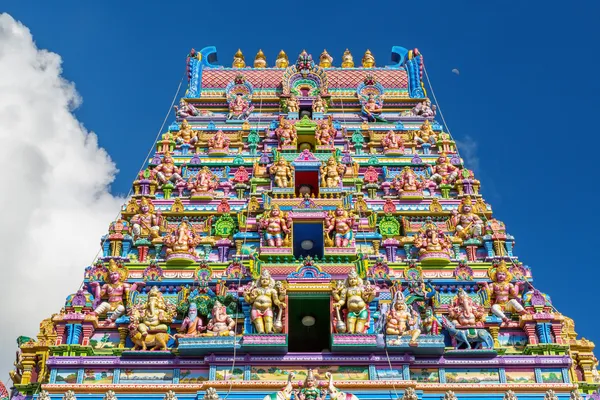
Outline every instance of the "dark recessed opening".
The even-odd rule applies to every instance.
[[[301,257],[304,258],[308,256],[321,259],[323,257],[324,245],[324,228],[322,222],[310,223],[303,223],[297,222],[293,224],[293,249],[294,257],[298,259]]]
[[[300,107],[299,118],[301,119],[305,116],[306,116],[310,119],[312,119],[312,107],[310,106],[302,106]]]
[[[329,298],[289,298],[289,335],[288,350],[291,352],[320,352],[324,350],[329,350],[330,340]]]

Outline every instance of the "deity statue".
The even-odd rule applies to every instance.
[[[393,130],[389,130],[386,134],[382,139],[381,142],[384,148],[384,152],[396,150],[404,151],[404,147],[402,137],[400,134],[396,134]]]
[[[208,321],[206,336],[234,336],[235,334],[234,327],[235,329],[235,322],[233,318],[227,314],[227,308],[218,301],[216,301],[213,306],[211,314],[212,318]]]
[[[426,335],[439,335],[439,323],[436,317],[435,318],[434,312],[432,307],[428,307],[425,311],[425,317],[421,320],[422,333]]]
[[[325,101],[324,101],[320,95],[317,95],[312,104],[312,111],[315,113],[326,113],[327,111],[327,106]]]
[[[354,64],[353,57],[350,52],[349,49],[346,49],[342,57],[342,68],[354,68]]]
[[[171,230],[163,239],[163,243],[167,248],[166,253],[167,257],[171,255],[180,254],[190,255],[196,259],[198,256],[195,249],[200,243],[201,239],[199,234],[195,230],[193,226],[185,218],[176,228]]]
[[[174,106],[174,108],[176,112],[176,116],[182,118],[186,118],[199,115],[199,111],[191,104],[187,102],[182,98],[181,100],[180,98],[179,106]]]
[[[249,100],[245,99],[242,93],[236,93],[235,96],[231,95],[228,99],[229,107],[229,113],[227,117],[228,120],[242,120],[247,118],[253,110],[253,106],[251,106]]]
[[[458,168],[451,164],[447,157],[446,153],[441,153],[436,161],[435,165],[431,167],[432,173],[430,180],[434,182],[439,186],[441,184],[453,184],[456,180],[458,176]]]
[[[491,304],[491,313],[502,319],[505,323],[511,321],[504,312],[517,313],[520,315],[527,313],[519,301],[519,294],[522,290],[522,286],[525,282],[524,281],[512,284],[513,275],[508,269],[503,259],[498,266],[489,267],[488,274],[493,283],[483,282],[478,282],[486,292]]]
[[[419,130],[414,132],[414,141],[419,145],[423,145],[425,142],[432,145],[436,143],[436,139],[437,135],[433,130],[429,121],[427,119],[421,126]]]
[[[157,286],[153,286],[148,295],[144,310],[144,314],[141,317],[141,321],[136,328],[144,340],[149,333],[167,332],[169,328],[165,323],[172,321],[172,316],[169,317],[168,313],[167,306],[161,292],[159,291]]]
[[[336,331],[340,333],[361,334],[366,332],[369,319],[369,303],[373,301],[376,295],[376,288],[367,282],[366,286],[353,268],[349,273],[345,282],[337,281],[332,281],[332,296],[335,301],[333,305],[335,309],[337,318]],[[345,324],[342,319],[340,311],[345,305]]]
[[[219,180],[217,176],[207,167],[209,166],[203,166],[196,176],[189,178],[187,186],[190,191],[192,196],[201,194],[212,193],[219,185]]]
[[[145,196],[140,202],[138,211],[131,219],[132,228],[134,240],[142,238],[154,241],[160,238],[160,232],[161,219],[160,214],[155,213],[151,210],[152,204]]]
[[[414,192],[421,191],[424,186],[423,182],[422,182],[411,167],[406,166],[399,175],[398,174],[392,182],[392,186],[397,190],[399,194],[403,192]]]
[[[353,228],[355,224],[354,216],[350,214],[339,205],[334,212],[330,212],[325,218],[326,225],[325,232],[327,236],[333,231],[335,231],[335,247],[348,247],[353,236]]]
[[[449,317],[454,324],[459,327],[481,327],[485,324],[486,314],[484,306],[477,304],[461,287],[449,306]]]
[[[274,205],[270,211],[259,220],[259,228],[265,231],[264,237],[269,247],[280,247],[289,242],[289,236],[291,229],[292,222],[291,218],[284,213],[282,214],[278,206]]]
[[[193,130],[191,126],[185,118],[181,124],[178,132],[176,133],[175,138],[177,144],[189,144],[193,145],[198,141],[197,132]]]
[[[362,106],[362,113],[366,116],[368,121],[372,122],[376,121],[380,121],[385,122],[385,119],[381,118],[381,113],[383,109],[383,99],[379,96],[375,97],[374,93],[370,93],[366,96],[360,96],[360,102]]]
[[[289,64],[289,60],[287,54],[282,50],[281,50],[278,55],[275,63],[277,68],[287,68]]]
[[[218,130],[214,136],[209,139],[207,143],[209,148],[209,151],[220,150],[224,152],[228,152],[229,150],[230,139],[224,134],[222,130]]]
[[[431,102],[429,99],[425,99],[424,101],[417,104],[411,111],[412,115],[416,116],[420,116],[426,118],[433,118],[436,114],[436,106],[431,104]]]
[[[321,54],[319,60],[319,66],[323,68],[330,68],[332,65],[333,59],[326,50],[325,48],[324,50]]]
[[[293,172],[293,168],[284,158],[280,158],[270,167],[269,172],[271,176],[274,176],[274,182],[276,187],[282,188],[291,187],[292,185]]]
[[[329,188],[339,188],[342,182],[342,178],[346,170],[346,166],[342,163],[338,163],[336,159],[333,156],[328,159],[327,163],[323,163],[320,168],[321,180],[321,186]]]
[[[423,256],[429,253],[445,253],[449,259],[450,255],[450,249],[452,248],[452,244],[450,240],[441,229],[440,229],[432,222],[430,217],[428,217],[423,227],[419,231],[418,235],[415,235],[414,244],[417,249],[419,249],[419,255]]]
[[[160,183],[165,184],[168,182],[176,183],[182,180],[181,173],[181,168],[176,166],[170,152],[165,152],[160,164],[156,166],[154,170]]]
[[[298,113],[299,111],[299,102],[296,96],[297,95],[291,94],[289,98],[285,100],[286,107],[288,113]]]
[[[484,223],[480,217],[475,213],[473,211],[473,205],[470,197],[464,197],[461,202],[458,208],[458,212],[456,209],[452,210],[452,214],[450,220],[455,227],[458,236],[463,239],[480,238],[484,231]]]
[[[365,68],[371,68],[375,67],[375,59],[371,52],[367,49],[363,56],[362,61],[362,67]]]
[[[333,127],[330,121],[322,120],[315,130],[315,138],[318,145],[331,146],[334,144],[334,140],[337,134],[337,132]]]
[[[241,49],[237,49],[239,50],[235,53],[233,60],[232,67],[237,68],[243,68],[247,65],[245,65],[245,61],[242,51],[241,53]]]
[[[296,145],[297,135],[295,126],[288,121],[283,118],[280,122],[279,127],[275,130],[275,134],[277,137],[279,145],[279,150],[284,146],[291,146]]]
[[[437,144],[438,148],[441,152],[447,153],[451,153],[455,152],[455,143],[451,138],[449,133],[443,131],[439,133],[438,138]]]
[[[124,267],[120,266],[113,259],[109,259],[107,282],[100,287],[98,282],[91,283],[95,300],[94,301],[95,309],[93,313],[100,316],[104,315],[108,312],[112,312],[111,317],[104,322],[109,325],[115,322],[119,317],[125,313],[125,306],[127,297],[130,291],[136,291],[137,289],[145,286],[145,282],[138,282],[131,284],[127,283],[127,271]],[[101,302],[105,296],[108,296],[108,301]]]
[[[265,68],[267,67],[267,63],[266,58],[261,48],[259,50],[255,57],[254,64],[254,68]]]
[[[399,291],[395,293],[392,309],[388,313],[386,317],[386,333],[389,335],[396,335],[400,336],[409,335],[411,338],[409,344],[411,346],[417,346],[417,340],[421,332],[420,328],[418,326],[418,316],[416,310],[409,311],[409,308],[404,299],[403,294]]]
[[[197,306],[195,302],[191,302],[189,306],[188,313],[185,319],[184,319],[178,332],[175,336],[177,338],[193,337],[197,337],[207,328],[203,325],[202,320],[198,314]]]
[[[320,390],[318,386],[318,382],[314,376],[313,370],[309,368],[303,386],[297,390],[294,390],[294,398],[300,400],[324,400],[327,394]]]
[[[274,324],[273,320],[274,314],[273,305],[279,308],[278,320],[280,318],[282,310],[286,308],[285,298],[286,291],[284,286],[276,286],[275,282],[271,277],[269,271],[265,269],[257,280],[252,283],[244,292],[244,298],[246,302],[252,305],[251,314],[251,320],[256,328],[257,333],[274,333]]]

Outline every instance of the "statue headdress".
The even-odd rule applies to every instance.
[[[124,282],[127,278],[128,276],[127,269],[123,266],[117,263],[114,259],[110,259],[109,262],[107,269],[109,274],[116,272],[120,275],[119,281]]]
[[[151,290],[148,293],[148,299],[151,298],[155,297],[159,297],[161,296],[161,292],[159,290],[157,286],[153,286]]]
[[[358,274],[355,268],[353,268],[348,272],[348,276],[346,280],[346,285],[349,286],[349,280],[352,279],[356,279],[358,280],[358,284],[359,286],[363,285],[363,280]]]
[[[316,380],[316,378],[314,376],[312,368],[309,368],[307,374],[306,379],[305,377],[305,382],[308,382],[310,380]]]
[[[459,205],[458,209],[459,213],[463,213],[463,210],[464,206],[469,206],[472,208],[471,212],[475,212],[474,211],[473,203],[470,196],[467,196],[463,197],[460,204]]]
[[[257,281],[259,287],[262,287],[260,282],[262,278],[267,278],[269,279],[269,283],[268,287],[271,288],[272,288],[275,286],[275,282],[270,273],[267,269],[263,269],[259,278]]]
[[[506,276],[506,280],[509,282],[513,280],[513,274],[511,273],[504,260],[501,260],[499,264],[491,267],[488,270],[488,274],[491,280],[495,282],[497,281],[497,273],[500,272],[504,273]]]

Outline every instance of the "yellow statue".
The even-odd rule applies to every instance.
[[[287,68],[289,64],[289,60],[287,54],[282,50],[281,50],[278,55],[276,61],[276,67],[279,68]]]
[[[266,268],[262,272],[259,278],[244,290],[244,298],[246,302],[252,305],[251,314],[251,320],[256,328],[257,333],[276,333],[281,332],[280,328],[282,328],[281,323],[282,310],[286,308],[285,298],[286,294],[286,290],[285,285],[277,285]],[[279,312],[275,326],[273,320],[274,315],[273,304],[279,308]]]
[[[321,179],[321,187],[334,188],[340,187],[341,181],[342,183],[342,178],[345,172],[346,168],[342,163],[338,163],[332,155],[329,160],[320,167]]]
[[[421,333],[419,326],[418,328],[419,317],[414,309],[409,313],[408,307],[401,292],[397,292],[391,309],[386,316],[386,333],[389,335],[396,335],[400,336],[409,335],[411,338],[409,344],[411,346],[417,346],[417,339]]]
[[[267,63],[266,58],[262,50],[260,48],[259,50],[255,57],[254,64],[254,68],[265,68],[267,67]]]
[[[270,167],[269,171],[270,175],[274,176],[274,182],[276,187],[282,188],[291,187],[293,182],[292,180],[293,176],[293,168],[284,158],[280,158]]]
[[[343,54],[342,59],[342,68],[353,68],[354,66],[353,56],[351,54],[348,48]]]
[[[145,303],[144,313],[141,317],[141,321],[138,325],[137,329],[141,334],[144,339],[149,333],[166,332],[168,331],[168,327],[165,322],[171,322],[172,318],[168,313],[167,306],[161,292],[159,291],[157,286],[153,286],[149,292],[146,304]]]
[[[242,51],[241,53],[241,49],[237,49],[239,50],[235,53],[232,65],[232,67],[237,68],[243,68],[246,66],[244,57]]]
[[[366,51],[362,59],[362,67],[365,68],[371,68],[375,67],[375,59],[370,50],[366,50]]]
[[[333,59],[326,50],[325,48],[324,51],[321,53],[319,62],[319,66],[325,68],[330,68],[332,65]]]
[[[374,289],[376,288],[367,283],[366,286],[353,268],[349,273],[345,282],[337,281],[332,281],[332,296],[335,301],[333,305],[336,311],[337,318],[336,327],[336,332],[341,333],[360,334],[365,333],[367,328],[369,315],[368,306],[370,302],[374,300],[376,294]],[[345,324],[341,317],[340,311],[344,306],[347,310]]]

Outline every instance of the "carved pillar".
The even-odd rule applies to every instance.
[[[528,337],[529,344],[535,345],[539,343],[538,338],[536,334],[536,324],[532,322],[533,323],[526,323],[523,327],[523,328],[526,333]]]
[[[499,332],[500,328],[497,326],[491,326],[489,329],[490,333],[493,338],[494,342],[494,346],[495,348],[499,348],[500,346],[500,344],[498,340]]]
[[[556,322],[552,322],[551,325],[551,329],[553,333],[555,338],[555,342],[559,344],[564,344],[566,343],[562,335],[562,323],[563,322],[560,321]]]
[[[22,361],[23,371],[22,375],[21,384],[24,385],[31,383],[32,375],[33,370],[36,364],[36,354],[34,353],[23,352],[22,357]]]
[[[66,327],[64,323],[60,323],[55,326],[55,329],[57,334],[56,345],[62,345],[65,341],[65,333]]]
[[[404,247],[403,245],[406,254],[406,258],[409,259],[411,259],[411,255],[410,251],[412,247],[412,244],[408,243],[409,244],[404,244]]]
[[[118,329],[120,337],[119,345],[118,348],[125,348],[126,340],[129,332],[127,328],[125,327],[119,327]]]
[[[476,257],[477,246],[475,245],[467,245],[466,248],[467,257],[469,261],[476,261],[477,258]]]
[[[81,345],[84,346],[88,346],[92,334],[94,330],[93,324],[89,323],[85,323],[82,325],[83,335],[82,333]]]

